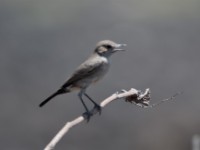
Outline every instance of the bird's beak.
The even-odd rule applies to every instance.
[[[115,49],[114,47],[113,52],[122,51],[126,51],[124,50],[126,49],[122,48],[126,46],[126,44],[116,44]]]

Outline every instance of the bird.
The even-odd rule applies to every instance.
[[[86,93],[86,89],[91,85],[95,83],[101,79],[108,71],[110,67],[110,56],[117,52],[126,50],[123,48],[127,45],[125,44],[118,44],[110,40],[103,40],[99,42],[98,42],[93,52],[90,57],[79,66],[63,85],[54,93],[48,97],[43,101],[39,104],[39,107],[45,106],[44,105],[55,97],[59,95],[69,93],[75,91],[79,91],[78,96],[81,102],[84,107],[86,112],[85,113],[86,119],[89,120],[92,114],[90,112],[88,108],[83,100],[83,95],[94,104],[94,106],[99,112],[100,113],[101,112],[101,108],[99,104],[98,104]]]

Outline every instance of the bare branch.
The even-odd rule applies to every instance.
[[[166,101],[174,99],[177,95],[181,94],[182,93],[177,93],[171,97],[163,100],[158,103],[157,103],[150,105],[150,90],[148,89],[144,90],[146,91],[142,93],[141,91],[132,88],[128,91],[124,90],[121,90],[121,93],[117,92],[113,94],[109,97],[104,100],[100,103],[101,108],[103,108],[111,102],[118,99],[125,99],[126,102],[134,103],[136,105],[143,108],[151,108],[160,104]],[[64,126],[56,135],[45,148],[44,150],[52,150],[61,139],[69,130],[71,128],[87,119],[83,112],[83,114],[82,115],[69,122],[67,122]],[[95,107],[89,111],[93,115],[95,115],[99,110]]]
[[[138,97],[136,97],[133,95],[129,96],[125,98],[125,101],[128,102],[132,103],[140,107],[145,108],[152,108],[161,104],[167,101],[175,99],[175,97],[182,94],[184,92],[178,92],[173,95],[170,97],[162,100],[156,103],[152,104],[150,104],[151,97],[150,96],[150,90],[148,89],[147,88],[143,94],[140,90],[139,93]],[[124,89],[123,91],[125,91]]]

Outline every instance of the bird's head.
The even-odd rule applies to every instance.
[[[125,44],[118,44],[112,41],[108,40],[104,40],[97,43],[97,44],[94,52],[101,56],[109,57],[110,56],[114,53],[120,51],[124,51],[123,47],[127,45]]]

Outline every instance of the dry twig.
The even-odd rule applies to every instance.
[[[123,92],[117,92],[113,94],[109,97],[104,100],[100,103],[101,108],[103,108],[108,104],[113,101],[119,99],[124,98],[126,102],[130,102],[133,103],[138,106],[144,108],[151,108],[160,104],[166,101],[174,99],[176,96],[181,94],[182,93],[177,93],[171,97],[167,99],[165,99],[157,103],[150,105],[150,90],[148,89],[146,89],[144,93],[135,89],[132,88],[128,91],[124,90],[120,90]],[[45,148],[44,150],[50,150],[54,149],[55,146],[61,139],[69,130],[69,129],[82,122],[87,118],[83,115],[80,116],[71,121],[67,122],[64,126],[56,135]],[[98,109],[94,107],[90,112],[93,116],[94,115],[97,113],[98,113]]]

